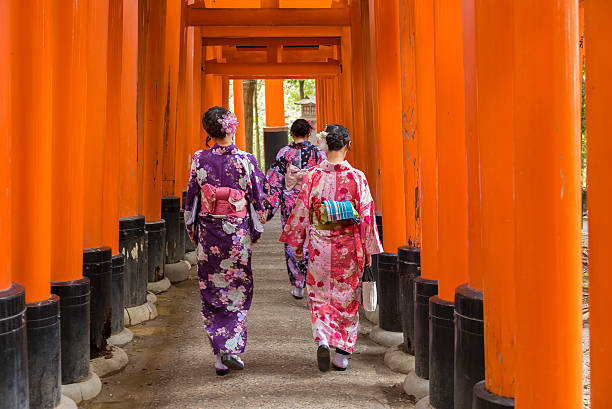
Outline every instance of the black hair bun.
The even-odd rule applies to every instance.
[[[205,112],[202,118],[202,124],[205,130],[210,137],[217,138],[224,138],[226,135],[223,129],[222,125],[219,120],[227,113],[229,112],[225,107],[214,106]],[[207,138],[208,143],[209,138]]]
[[[290,130],[293,135],[297,137],[308,137],[312,131],[312,126],[307,120],[303,119],[298,119],[293,122]]]
[[[348,130],[342,125],[333,124],[326,127],[325,132],[327,133],[326,137],[326,141],[329,151],[336,151],[340,150],[345,146],[347,146],[350,142],[350,134]]]

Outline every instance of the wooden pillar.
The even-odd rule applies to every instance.
[[[181,1],[181,5],[179,31],[178,77],[177,98],[175,151],[174,168],[174,190],[171,194],[178,197],[182,197],[182,193],[187,187],[190,164],[190,129],[189,118],[191,106],[189,99],[189,90],[193,85],[193,80],[188,78],[188,65],[191,61],[192,51],[189,47],[190,45],[188,32],[190,28],[186,26],[186,9],[187,5],[186,1]]]
[[[138,169],[142,164],[142,158],[138,154],[138,127],[137,123],[138,97],[138,2],[125,1],[123,5],[122,37],[121,80],[120,145],[119,166],[119,216],[124,218],[135,216],[142,211],[142,185],[138,183]]]
[[[266,125],[268,127],[273,127],[286,126],[285,122],[284,99],[283,80],[275,79],[270,80],[265,80],[265,103]]]
[[[587,161],[589,228],[589,279],[591,379],[591,409],[602,409],[612,406],[612,392],[609,383],[612,367],[610,360],[609,348],[612,331],[609,321],[610,302],[609,297],[612,292],[612,279],[609,274],[611,262],[609,252],[609,233],[612,222],[609,216],[609,208],[612,198],[612,184],[609,177],[611,168],[609,158],[612,151],[612,142],[609,137],[609,125],[608,121],[609,103],[612,93],[612,83],[610,76],[612,61],[609,51],[609,45],[612,40],[612,29],[609,18],[612,12],[612,2],[600,0],[589,0],[585,6],[585,42],[588,47],[588,54],[586,58],[586,123],[588,135],[587,143],[588,153]]]
[[[82,257],[85,204],[84,199],[85,178],[84,180],[86,125],[85,115],[87,82],[86,62],[87,24],[88,2],[80,3],[73,2],[63,7],[54,7],[54,29],[56,41],[53,52],[52,141],[51,152],[52,156],[51,221],[51,282],[64,282],[81,279],[82,275]]]
[[[176,166],[175,166],[178,142],[178,140],[183,136],[177,133],[177,113],[179,78],[180,47],[181,33],[181,2],[174,0],[167,0],[166,17],[164,70],[167,77],[167,87],[164,95],[163,110],[165,119],[164,124],[163,136],[162,169],[162,196],[171,196],[175,193],[176,172]]]
[[[108,22],[109,0],[92,1],[89,6],[87,44],[87,87],[86,110],[86,130],[85,151],[87,155],[85,170],[85,193],[87,208],[84,214],[84,224],[83,247],[88,249],[104,245],[103,226],[104,198],[103,200],[106,138],[107,134],[107,66]]]
[[[414,0],[400,0],[399,6],[400,48],[401,78],[402,116],[402,139],[404,166],[404,181],[405,197],[406,231],[407,244],[416,247],[420,247],[421,241],[419,191],[419,140],[420,136],[417,130],[417,104],[415,62],[415,29]]]
[[[230,84],[229,77],[225,76],[223,76],[222,78],[221,76],[222,92],[222,106],[228,109],[229,109],[229,90]]]
[[[121,94],[122,90],[123,18],[123,0],[110,0],[108,18],[108,48],[107,101],[106,109],[107,115],[107,128],[104,155],[103,211],[102,217],[103,225],[103,243],[112,248],[112,254],[119,254],[119,192],[120,146],[122,142],[121,133],[121,123],[122,101]]]
[[[192,155],[195,150],[205,148],[205,132],[201,123],[202,116],[204,111],[201,100],[204,74],[202,73],[203,59],[201,27],[192,27],[193,37],[193,54],[191,75],[193,79],[193,86],[191,89],[191,101],[193,105],[192,114],[192,121],[190,121],[192,128]]]
[[[235,137],[235,143],[238,148],[242,150],[246,150],[245,129],[245,122],[244,105],[243,82],[239,79],[234,79],[233,84],[234,112],[239,122],[239,125]]]
[[[438,184],[436,166],[437,149],[436,144],[436,96],[434,42],[434,10],[433,3],[428,0],[415,0],[415,51],[416,61],[415,68],[417,108],[416,112],[418,127],[418,147],[420,167],[420,208],[422,239],[421,246],[421,275],[425,278],[437,280],[439,267],[438,250],[438,207],[437,194]]]
[[[50,296],[51,227],[52,169],[51,164],[52,142],[51,136],[52,96],[52,70],[40,67],[52,67],[52,51],[51,3],[47,1],[34,2],[11,2],[11,23],[10,29],[11,53],[11,99],[10,103],[11,123],[12,162],[11,177],[12,186],[11,205],[11,218],[20,222],[11,230],[11,257],[13,262],[22,263],[32,259],[33,251],[36,256],[35,264],[29,268],[17,268],[13,270],[12,279],[26,288],[26,303],[48,300]]]
[[[386,252],[395,253],[400,245],[405,244],[407,238],[406,223],[405,187],[403,182],[404,168],[404,162],[402,144],[402,105],[400,61],[399,20],[399,7],[398,2],[376,2],[375,28],[376,32],[376,56],[378,100],[377,111],[379,122],[374,143],[379,144],[381,157],[380,166],[382,190],[382,202],[380,208],[383,214],[384,248]]]
[[[0,255],[5,261],[0,267],[0,291],[8,289],[11,285],[11,231],[12,227],[11,208],[11,198],[12,194],[11,183],[11,132],[10,127],[11,105],[10,83],[11,79],[11,62],[10,23],[11,19],[9,2],[1,2],[0,7],[0,60],[5,61],[0,66],[0,190],[8,193],[0,199],[0,231],[4,232],[0,241]]]
[[[514,297],[515,285],[514,161],[513,68],[514,47],[512,1],[476,0],[477,90],[478,109],[476,116],[476,130],[479,135],[482,205],[483,281],[485,336],[485,368],[486,390],[498,396],[513,398],[516,381],[515,346],[516,306]]]
[[[439,295],[442,300],[453,301],[456,287],[468,280],[467,265],[467,222],[466,165],[465,115],[464,78],[462,44],[462,14],[461,3],[435,0],[435,52],[437,153],[438,175],[438,230],[439,252]]]
[[[522,0],[514,2],[514,42],[515,46],[514,81],[516,235],[516,251],[517,361],[516,405],[520,408],[538,408],[573,409],[582,408],[582,282],[580,228],[580,145],[578,59],[578,1],[562,0],[555,2],[534,2]]]
[[[144,141],[143,186],[143,214],[147,222],[153,222],[161,219],[162,175],[164,116],[164,109],[167,92],[167,78],[164,72],[166,9],[166,3],[154,2],[150,0],[145,3],[145,12],[148,17],[146,32],[145,83]]]
[[[612,142],[609,137],[609,126],[608,122],[609,102],[612,95],[612,82],[609,75],[612,64],[612,59],[609,52],[609,45],[612,38],[612,30],[609,19],[612,8],[611,2],[601,0],[589,1],[585,5],[585,36],[584,45],[588,46],[586,58],[586,126],[588,135],[587,142],[587,174],[589,225],[589,275],[591,391],[591,408],[596,409],[608,408],[612,403],[612,391],[609,386],[609,378],[611,371],[609,348],[612,331],[607,318],[610,308],[609,296],[612,292],[612,280],[609,274],[610,261],[609,250],[609,228],[612,223],[608,210],[612,195],[612,185],[609,177],[610,163],[608,155],[612,152]]]
[[[468,284],[471,289],[482,291],[483,281],[483,259],[482,248],[483,244],[481,230],[481,175],[479,165],[479,135],[476,125],[477,108],[476,55],[475,22],[475,0],[462,0],[463,53],[465,96],[465,133],[467,160],[467,193],[468,225]]]
[[[352,68],[351,73],[352,103],[353,121],[352,137],[353,141],[353,165],[364,172],[366,171],[365,157],[366,153],[371,154],[368,144],[367,133],[365,129],[364,88],[364,71],[363,62],[362,29],[361,2],[366,0],[356,0],[351,2],[350,7],[351,24],[350,29],[351,59]]]

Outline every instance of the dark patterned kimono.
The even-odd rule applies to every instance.
[[[294,142],[282,148],[278,153],[275,162],[267,173],[266,177],[270,187],[270,196],[266,199],[265,204],[269,212],[268,218],[271,218],[280,206],[281,212],[281,223],[284,228],[293,207],[297,199],[301,183],[289,190],[286,185],[285,178],[289,166],[292,165],[300,169],[309,169],[321,163],[326,157],[325,153],[319,150],[317,146],[306,141],[298,143]],[[296,259],[290,246],[285,243],[285,252],[287,269],[291,284],[298,288],[304,288],[305,284],[308,262],[308,256],[306,252],[303,262]]]
[[[239,150],[235,145],[221,146],[215,144],[211,149],[197,151],[193,157],[185,210],[186,227],[191,239],[195,241],[204,324],[215,354],[243,353],[247,342],[246,317],[251,304],[253,292],[253,281],[251,265],[251,244],[259,239],[263,230],[265,178],[253,155]],[[223,199],[225,212],[220,215],[217,211],[221,202],[219,195],[222,190],[228,196]]]

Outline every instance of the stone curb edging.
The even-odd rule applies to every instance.
[[[129,307],[124,309],[124,318],[125,326],[128,327],[136,325],[146,321],[151,320],[156,318],[158,314],[155,304],[157,302],[157,298],[153,294],[149,293],[147,296],[147,302],[139,306],[133,307]],[[152,295],[154,297],[149,297]]]
[[[166,277],[171,283],[175,283],[187,280],[189,277],[189,273],[193,265],[188,261],[182,259],[180,262],[165,265],[164,273]]]
[[[128,355],[123,349],[113,346],[112,349],[112,358],[100,357],[90,361],[90,367],[100,378],[104,378],[120,372],[128,365]]]
[[[393,371],[400,373],[407,374],[414,370],[415,364],[415,357],[411,355],[400,350],[398,346],[393,346],[388,349],[384,356],[384,362],[387,367]]]
[[[379,326],[375,326],[372,330],[369,336],[373,341],[381,345],[390,347],[399,345],[403,343],[403,332],[392,332],[381,329]]]
[[[429,397],[430,396],[426,396],[417,402],[417,403],[414,407],[414,409],[436,409],[430,404]]]
[[[185,252],[184,260],[188,262],[191,266],[195,266],[197,265],[197,261],[196,252],[194,251],[186,253]]]
[[[415,371],[411,371],[406,377],[404,381],[403,386],[404,391],[407,395],[414,396],[418,401],[429,395],[429,381],[419,377]]]
[[[73,400],[68,397],[64,395],[61,395],[60,403],[53,409],[78,409],[77,405]]]
[[[89,378],[82,382],[64,385],[61,388],[62,394],[69,398],[77,404],[85,400],[90,400],[96,397],[101,392],[102,386],[100,379],[96,373],[90,370]]]
[[[147,283],[147,291],[157,294],[167,291],[171,286],[171,281],[167,278],[169,277],[164,277],[163,279],[156,282],[151,282]]]
[[[112,336],[107,339],[107,342],[112,345],[120,347],[127,344],[133,340],[133,335],[132,331],[127,328],[124,328],[120,333],[112,335]]]

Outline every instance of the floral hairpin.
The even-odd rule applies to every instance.
[[[317,134],[317,142],[318,148],[322,151],[327,152],[328,150],[328,146],[326,140],[328,133],[324,131],[323,131]]]
[[[221,124],[223,132],[227,135],[232,135],[236,133],[239,123],[236,117],[233,113],[228,111],[217,121]]]

